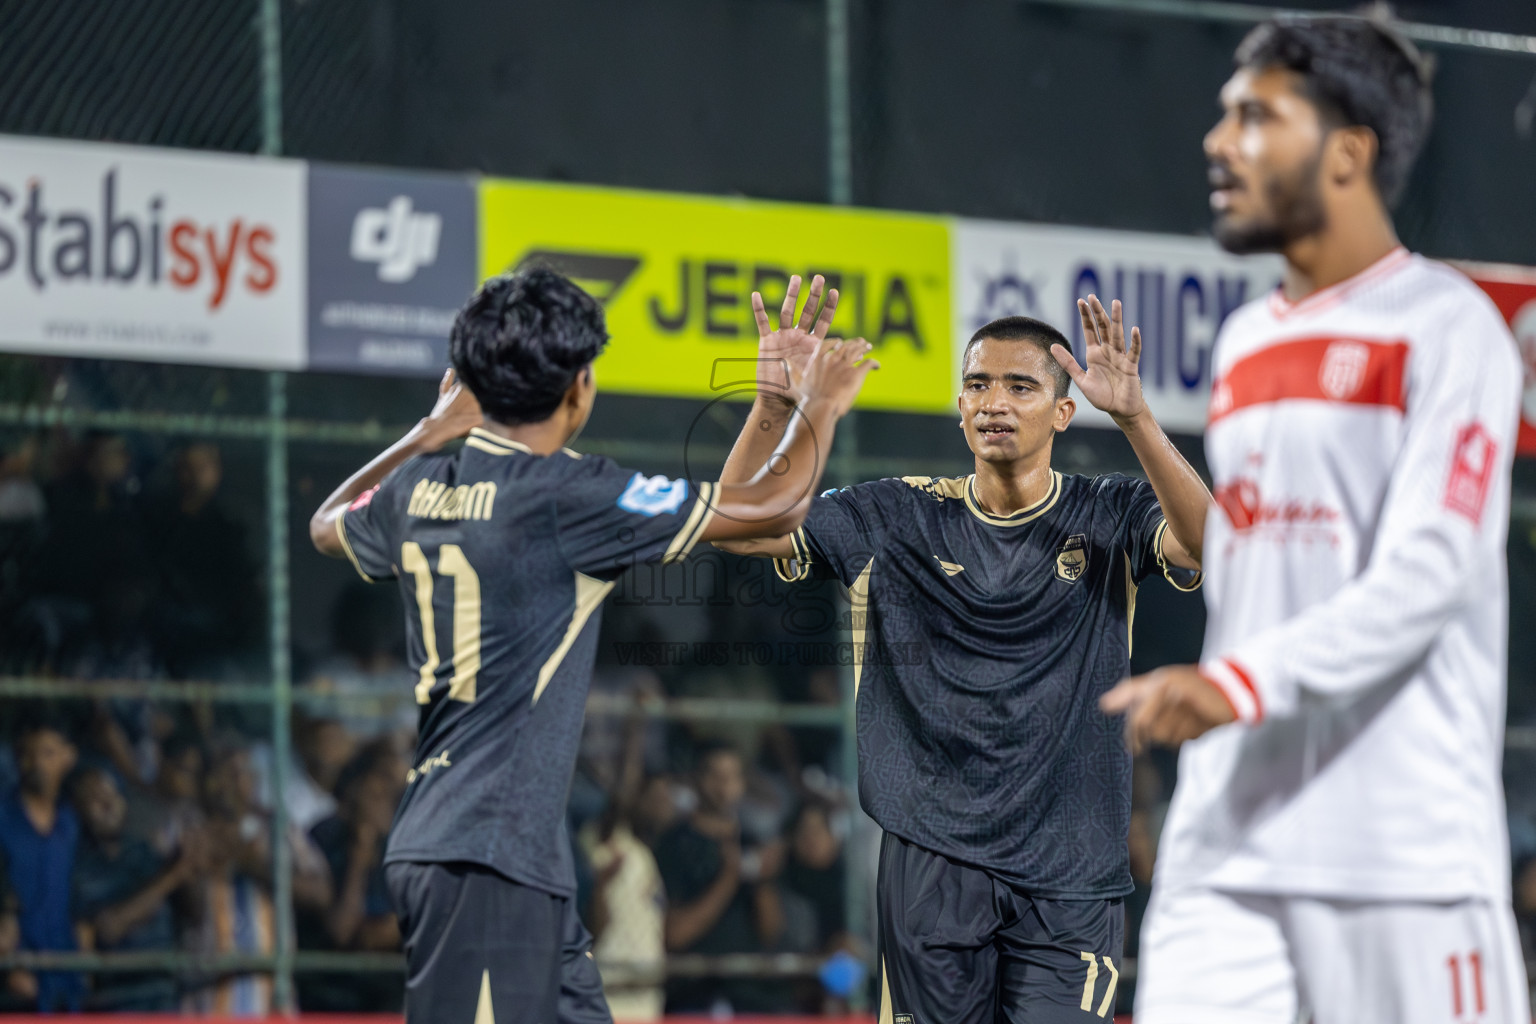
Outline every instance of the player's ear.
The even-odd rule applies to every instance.
[[[1076,405],[1074,400],[1070,397],[1057,398],[1053,424],[1054,430],[1059,433],[1067,429],[1075,414]]]
[[[578,408],[591,403],[593,392],[595,392],[595,377],[592,366],[588,363],[577,375],[568,389],[564,398],[564,403]]]
[[[1363,178],[1370,179],[1379,149],[1379,141],[1374,131],[1366,126],[1349,126],[1335,129],[1331,132],[1326,143],[1325,165],[1328,176],[1335,185],[1346,186]]]
[[[565,444],[569,445],[585,426],[594,405],[596,392],[594,371],[589,363],[577,376],[568,389],[563,400],[563,407],[569,412],[568,421],[570,432]]]

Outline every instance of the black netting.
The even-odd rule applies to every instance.
[[[5,68],[5,84],[0,90],[0,131],[169,146],[255,152],[261,143],[260,45],[257,0],[136,0],[130,3],[103,3],[92,0],[0,0],[0,67]]]

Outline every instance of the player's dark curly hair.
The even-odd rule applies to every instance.
[[[1046,322],[1025,316],[1010,316],[994,320],[977,330],[967,344],[962,357],[962,367],[974,346],[985,339],[1029,342],[1044,352],[1054,385],[1054,398],[1065,398],[1069,394],[1071,379],[1065,368],[1058,364],[1051,352],[1051,346],[1058,343],[1071,352],[1073,346],[1060,331]]]
[[[450,335],[449,356],[456,375],[477,399],[485,416],[499,423],[511,425],[541,421],[551,416],[578,375],[601,353],[608,340],[603,310],[597,301],[566,277],[546,268],[537,267],[498,276],[487,280],[457,316]]]
[[[1378,139],[1378,153],[1373,171],[1379,193],[1390,208],[1398,202],[1431,126],[1433,108],[1431,91],[1432,63],[1378,11],[1368,15],[1285,16],[1262,24],[1251,31],[1235,51],[1234,62],[1240,68],[1262,69],[1277,67],[1290,70],[1302,77],[1305,93],[1330,127],[1363,126],[1372,130]]]

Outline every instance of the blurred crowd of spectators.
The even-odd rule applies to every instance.
[[[299,950],[393,952],[401,941],[383,878],[381,853],[410,763],[416,714],[396,592],[351,580],[333,589],[326,643],[295,651],[299,706],[291,726],[292,753],[282,794],[273,793],[269,705],[215,700],[172,701],[135,695],[3,702],[0,716],[0,955],[21,951],[196,954],[198,969],[0,971],[0,1009],[194,1011],[260,1015],[273,1009],[270,976],[208,961],[209,956],[272,953],[279,925],[273,867],[273,807],[284,807],[295,936]],[[618,1016],[641,1020],[670,1011],[818,1011],[841,1008],[861,979],[845,918],[848,847],[854,813],[838,783],[840,747],[835,727],[787,727],[741,717],[673,721],[648,713],[668,697],[782,700],[838,705],[838,670],[682,665],[634,668],[647,648],[700,635],[759,641],[762,623],[728,602],[685,602],[659,613],[640,601],[613,609],[593,692],[606,710],[589,716],[569,808],[582,905]],[[260,517],[232,513],[221,446],[206,441],[138,449],[121,433],[54,433],[7,438],[0,448],[0,674],[32,680],[262,682],[268,669]],[[665,978],[668,954],[834,954],[844,969],[821,979]],[[399,1010],[399,974],[305,969],[297,973],[298,1003],[305,1010],[350,1012]]]
[[[275,793],[270,705],[256,701],[150,699],[140,695],[0,702],[0,956],[23,950],[195,954],[196,969],[141,963],[126,971],[0,970],[0,1010],[194,1011],[263,1016],[274,1008],[270,974],[210,957],[272,954],[282,919],[275,902],[274,843],[281,843],[292,865],[289,899],[299,950],[394,953],[401,939],[384,882],[381,853],[412,757],[414,675],[404,663],[400,600],[392,587],[366,587],[337,562],[314,629],[324,639],[293,651],[299,688],[285,786]],[[843,786],[843,737],[836,726],[788,726],[746,714],[655,715],[668,698],[711,698],[838,707],[842,683],[836,666],[646,656],[689,649],[698,636],[766,645],[807,638],[785,625],[795,608],[730,600],[649,601],[621,588],[610,605],[568,814],[582,907],[617,1018],[643,1021],[667,1012],[826,1013],[844,1010],[875,957],[852,936],[870,933],[869,892],[850,902],[848,877],[874,879],[875,831]],[[160,447],[148,456],[117,433],[53,433],[0,440],[0,675],[34,680],[265,682],[269,670],[260,513],[229,499],[222,448],[205,440]],[[1129,850],[1138,892],[1128,900],[1127,954],[1133,956],[1175,763],[1170,755],[1138,761]],[[403,996],[398,971],[354,972],[310,967],[296,974],[300,1009],[342,1012],[398,1011]],[[1528,939],[1536,940],[1536,787],[1510,779],[1516,903]],[[704,970],[696,957],[800,954],[823,967],[784,978]],[[280,839],[272,826],[277,805],[288,823]]]
[[[176,1011],[263,1016],[273,1009],[270,978],[205,962],[220,955],[271,955],[280,921],[274,903],[272,800],[264,789],[271,748],[229,732],[208,740],[192,722],[166,714],[149,780],[121,772],[98,739],[104,709],[87,704],[15,708],[10,741],[0,748],[0,770],[10,777],[0,804],[0,951],[183,952],[202,958],[207,969],[171,970],[162,965],[86,973],[51,970],[6,972],[0,1001],[6,1009]],[[395,739],[324,741],[334,723],[304,719],[297,724],[303,742],[295,778],[327,796],[300,817],[294,804],[282,839],[293,864],[291,894],[299,943],[309,949],[397,950],[400,937],[382,887],[381,846],[404,781],[407,759]],[[400,982],[389,975],[367,976],[330,989],[320,975],[300,979],[314,994],[315,1008],[355,1011],[399,1009]]]
[[[274,841],[284,843],[292,866],[291,901],[298,949],[393,952],[401,941],[381,868],[384,845],[409,767],[409,734],[388,719],[355,733],[344,718],[296,714],[286,788],[273,793],[271,745],[226,728],[205,734],[194,712],[145,701],[153,741],[126,772],[116,758],[114,701],[10,703],[0,746],[0,955],[21,951],[185,952],[202,958],[195,970],[143,965],[132,970],[0,972],[0,1010],[200,1012],[263,1016],[274,1009],[270,979],[258,971],[207,962],[221,954],[271,955],[279,926],[273,868]],[[645,714],[650,700],[659,697],[658,679],[640,670],[611,670],[599,679],[640,687],[631,714],[591,717],[570,805],[570,828],[579,867],[580,899],[617,1015],[640,1021],[668,1011],[813,1012],[843,1008],[859,977],[776,979],[664,976],[667,954],[804,954],[852,963],[869,954],[849,937],[845,916],[850,810],[825,766],[778,762],[770,752],[798,749],[792,735],[759,744],[756,758],[725,740]],[[402,986],[398,973],[302,970],[298,975],[298,1004],[305,1010],[345,1012],[398,1011]],[[272,809],[279,798],[288,822],[280,840],[275,838]]]
[[[240,658],[258,654],[265,624],[260,568],[251,554],[246,529],[218,498],[224,475],[221,449],[213,443],[184,443],[150,473],[139,473],[129,442],[123,435],[98,431],[79,437],[63,432],[16,438],[0,452],[0,653],[5,671],[82,678],[215,678],[240,673]]]
[[[797,731],[774,725],[702,724],[669,726],[645,714],[646,703],[662,697],[660,678],[644,670],[600,669],[594,688],[600,693],[631,688],[634,712],[624,717],[589,715],[570,807],[571,826],[578,853],[580,898],[616,1018],[650,1019],[662,1013],[815,1013],[845,1010],[860,973],[831,971],[795,980],[692,975],[679,971],[663,986],[662,968],[667,955],[802,954],[851,965],[870,953],[852,939],[846,918],[848,865],[855,814],[826,762],[801,762]]]

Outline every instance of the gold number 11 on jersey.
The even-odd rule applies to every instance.
[[[439,548],[437,573],[453,580],[453,649],[451,659],[453,670],[448,692],[448,698],[471,704],[476,698],[476,684],[481,652],[481,594],[479,577],[457,544],[444,544]],[[414,541],[402,544],[401,566],[412,574],[426,658],[420,669],[415,693],[418,704],[428,704],[440,661],[437,650],[433,604],[434,580],[432,568],[420,545]]]
[[[1080,1009],[1092,1013],[1094,992],[1099,973],[1099,966],[1095,955],[1086,951],[1080,953],[1080,959],[1087,962],[1087,972]],[[1106,955],[1101,958],[1110,973],[1110,978],[1102,1001],[1097,1011],[1098,1017],[1106,1017],[1112,1005],[1118,982],[1118,971],[1110,958]]]

